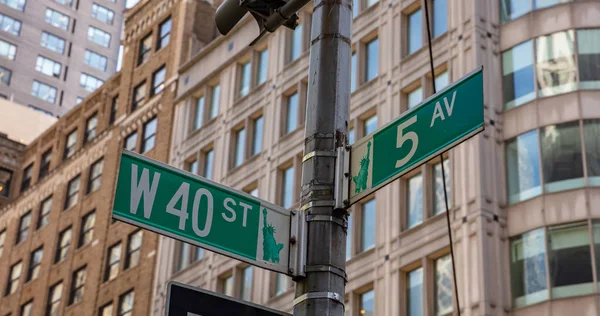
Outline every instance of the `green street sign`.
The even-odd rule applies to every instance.
[[[210,250],[267,269],[288,274],[290,229],[290,212],[283,208],[261,200],[240,191],[230,188],[129,151],[124,151],[121,156],[113,210],[113,217],[124,222]]]
[[[438,93],[430,97],[420,105],[408,111],[400,117],[368,136],[363,138],[353,145],[350,154],[350,205],[420,165],[478,133],[484,130],[483,70],[479,69]]]

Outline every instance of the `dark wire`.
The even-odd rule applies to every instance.
[[[441,162],[442,179],[445,201],[446,212],[446,216],[448,232],[452,265],[453,276],[454,280],[454,288],[456,299],[456,303],[458,314],[460,316],[461,312],[458,295],[458,290],[456,272],[456,268],[454,254],[450,216],[447,192],[444,166],[444,162],[443,153],[439,155]],[[432,79],[433,95],[437,92],[436,90],[434,68],[432,48],[431,41],[431,34],[429,16],[428,4],[429,0],[424,0],[426,21],[427,28],[429,57],[430,63],[430,70]]]

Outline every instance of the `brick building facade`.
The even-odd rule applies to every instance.
[[[179,57],[213,39],[214,29],[198,29],[191,22],[194,14],[206,14],[209,21],[214,11],[211,5],[202,1],[162,0],[158,1],[142,1],[125,14],[123,69],[25,148],[21,160],[17,159],[11,190],[18,191],[0,212],[0,315],[23,315],[31,311],[33,316],[50,315],[126,315],[129,310],[135,315],[148,315],[156,256],[157,236],[124,223],[111,221],[111,211],[119,154],[123,147],[161,161],[167,161],[170,146],[173,105]]]

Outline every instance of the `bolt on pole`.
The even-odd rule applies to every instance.
[[[308,228],[307,233],[306,278],[296,279],[296,298],[294,302],[294,316],[323,315],[343,316],[344,312],[344,298],[346,278],[345,268],[346,232],[347,226],[346,209],[336,208],[335,191],[346,179],[336,177],[336,163],[338,149],[344,149],[347,144],[347,135],[349,118],[352,6],[352,0],[315,0],[312,17],[312,30],[310,38],[310,59],[306,116],[304,157],[302,167],[301,211],[305,212]]]

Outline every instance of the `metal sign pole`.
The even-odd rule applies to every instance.
[[[315,0],[313,9],[308,88],[308,99],[306,113],[305,143],[302,176],[301,212],[305,212],[308,229],[307,233],[306,278],[296,279],[297,283],[294,304],[294,315],[329,315],[342,316],[344,312],[344,296],[346,279],[345,266],[346,231],[347,227],[346,213],[339,200],[336,207],[336,193],[343,185],[344,179],[336,175],[336,165],[342,157],[338,158],[338,149],[345,148],[347,141],[347,133],[349,117],[352,1],[348,0],[335,1],[327,0]]]

